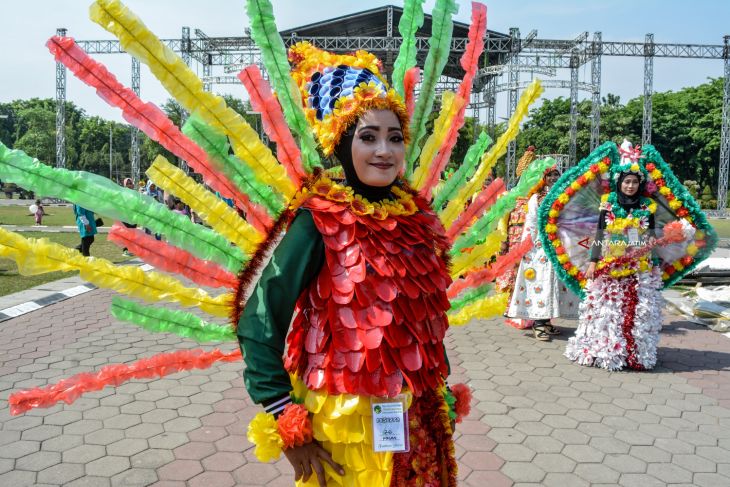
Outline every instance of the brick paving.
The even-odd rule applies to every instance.
[[[475,400],[472,416],[457,428],[456,443],[461,486],[626,486],[683,485],[730,486],[730,339],[690,323],[668,317],[660,345],[658,366],[653,372],[610,372],[575,366],[561,356],[572,323],[563,323],[564,335],[549,343],[536,342],[523,332],[504,326],[500,320],[483,321],[453,329],[447,341],[454,375],[451,381],[466,380],[474,390]],[[195,342],[164,334],[154,335],[133,326],[119,323],[109,316],[110,291],[97,290],[2,323],[0,354],[0,485],[128,486],[153,485],[158,487],[260,485],[272,487],[294,485],[290,467],[284,460],[271,464],[258,464],[244,433],[247,422],[260,409],[249,400],[242,385],[241,364],[222,364],[203,371],[179,373],[161,380],[135,382],[89,394],[71,405],[58,405],[11,418],[6,401],[11,390],[43,385],[74,373],[95,369],[107,363],[132,361],[158,352],[198,347]]]

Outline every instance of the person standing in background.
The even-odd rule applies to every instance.
[[[97,233],[95,218],[95,216],[93,212],[75,204],[73,207],[74,214],[76,218],[76,223],[81,237],[81,241],[80,245],[76,247],[82,254],[84,256],[90,256],[90,247],[94,241],[94,237]]]

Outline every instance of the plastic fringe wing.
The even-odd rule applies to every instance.
[[[506,194],[504,194],[489,208],[488,212],[481,217],[474,223],[454,241],[452,252],[456,253],[479,242],[482,237],[492,231],[496,226],[500,218],[513,209],[518,198],[526,196],[529,192],[542,177],[546,169],[555,165],[555,160],[551,158],[545,158],[533,162],[520,179],[519,183]]]
[[[425,0],[406,0],[403,7],[403,11],[398,26],[398,30],[401,36],[402,40],[398,55],[393,65],[392,80],[392,85],[398,94],[407,100],[408,86],[406,79],[409,71],[416,66],[417,60],[416,34],[419,28],[421,28],[424,22],[424,17],[423,4]],[[409,114],[413,115],[410,109]]]
[[[241,71],[238,76],[249,94],[253,110],[261,114],[263,127],[270,140],[277,144],[277,158],[286,168],[290,178],[298,187],[301,183],[301,179],[307,175],[302,166],[301,153],[287,124],[279,103],[274,97],[269,84],[264,79],[257,65],[251,65]]]
[[[231,246],[225,238],[202,226],[192,223],[189,218],[172,212],[165,206],[150,197],[122,187],[100,176],[79,171],[71,171],[61,168],[53,168],[43,164],[19,150],[10,150],[0,142],[0,179],[14,183],[48,197],[57,197],[74,203],[109,218],[137,224],[149,229],[154,233],[163,234],[169,242],[192,253],[199,258],[216,262],[230,271],[238,272],[246,259],[240,249]]]
[[[486,132],[481,132],[478,137],[477,141],[469,147],[462,163],[456,171],[436,189],[431,207],[438,212],[441,210],[445,203],[453,197],[457,191],[468,179],[472,177],[476,169],[477,163],[482,157],[487,148],[493,141]]]
[[[472,19],[468,33],[468,41],[465,51],[460,60],[461,67],[466,70],[456,95],[463,100],[468,101],[471,97],[473,79],[479,66],[479,59],[484,50],[484,37],[486,32],[487,20],[486,6],[476,2],[472,2]],[[457,109],[449,124],[448,132],[443,140],[435,158],[426,160],[430,166],[428,175],[425,184],[419,188],[421,193],[426,199],[430,199],[432,191],[440,179],[441,174],[449,161],[454,147],[459,136],[459,130],[463,127],[465,120],[465,114],[468,103],[466,102]],[[420,163],[423,164],[423,156]]]
[[[146,172],[150,180],[163,190],[172,194],[179,198],[186,204],[208,225],[216,232],[238,247],[248,256],[252,256],[260,243],[264,240],[264,236],[238,215],[236,211],[185,174],[182,170],[172,165],[163,156],[158,155]]]
[[[432,133],[426,141],[422,150],[420,158],[420,163],[410,179],[413,187],[421,192],[426,199],[431,199],[424,195],[422,189],[427,183],[437,151],[448,134],[457,114],[466,104],[465,100],[452,92],[447,91],[442,94],[442,105],[439,115],[434,123],[434,128]]]
[[[497,160],[506,153],[509,142],[515,139],[519,131],[520,123],[528,113],[530,105],[538,99],[543,90],[540,82],[537,78],[521,95],[515,112],[510,119],[506,130],[497,141],[483,157],[479,167],[474,175],[460,190],[457,194],[447,205],[441,216],[442,221],[453,221],[457,215],[464,207],[467,200],[480,190],[483,183]]]
[[[452,16],[458,12],[458,6],[454,0],[437,0],[432,13],[432,33],[429,41],[430,47],[425,62],[419,97],[411,121],[411,128],[412,140],[406,152],[406,176],[410,176],[413,171],[413,167],[420,152],[420,142],[426,132],[426,124],[428,117],[432,111],[435,97],[435,87],[448,60],[451,44],[453,25]]]
[[[199,259],[188,252],[173,246],[163,241],[155,239],[152,235],[148,235],[140,229],[128,228],[118,222],[112,226],[107,236],[108,240],[123,248],[127,248],[130,252],[149,264],[165,272],[179,274],[189,279],[199,285],[218,288],[223,287],[235,290],[238,284],[237,277],[232,273],[227,271],[217,264],[211,261]]]
[[[232,294],[228,293],[213,297],[201,289],[187,288],[179,281],[169,276],[155,272],[144,272],[139,266],[117,266],[104,259],[83,256],[77,251],[49,241],[45,239],[27,239],[18,234],[0,229],[0,256],[10,259],[16,262],[21,273],[25,275],[31,275],[57,271],[79,271],[82,278],[100,287],[111,289],[124,294],[150,301],[164,301],[175,302],[185,306],[194,306],[214,316],[225,317],[229,316],[231,308]]]
[[[463,325],[474,319],[484,319],[503,314],[510,297],[509,293],[500,293],[488,296],[464,306],[457,312],[448,314],[450,325],[455,326]]]
[[[53,36],[46,45],[57,61],[62,63],[82,81],[95,89],[98,96],[112,106],[120,108],[125,119],[134,125],[149,137],[180,158],[186,161],[189,166],[202,175],[208,185],[226,197],[240,203],[245,198],[232,183],[219,175],[212,167],[205,152],[192,141],[183,135],[163,111],[151,103],[145,103],[130,89],[125,87],[101,64],[89,57],[75,42],[73,38]]]
[[[297,190],[285,170],[259,138],[257,133],[240,115],[230,108],[220,96],[204,91],[202,82],[185,63],[181,58],[154,36],[139,18],[117,0],[96,0],[90,7],[90,18],[118,38],[122,48],[146,64],[170,94],[188,111],[197,113],[210,125],[223,131],[229,136],[236,155],[252,167],[264,182],[283,194],[288,201]]]
[[[207,351],[200,349],[192,349],[160,354],[145,358],[131,364],[115,364],[102,367],[98,372],[77,374],[71,377],[41,388],[38,387],[13,393],[8,398],[11,415],[18,415],[34,408],[48,408],[62,401],[70,405],[84,393],[101,390],[107,386],[116,386],[133,379],[155,379],[183,371],[209,368],[214,362],[234,362],[242,359],[240,350],[225,352],[218,349]]]
[[[246,0],[246,8],[251,28],[251,36],[261,51],[263,63],[265,67],[282,108],[286,121],[299,139],[302,153],[302,162],[306,172],[312,173],[315,168],[321,167],[321,162],[317,150],[317,145],[303,110],[299,90],[291,76],[286,49],[275,22],[272,4],[267,0]]]
[[[236,331],[231,325],[223,325],[207,322],[192,313],[168,309],[155,306],[145,306],[129,300],[113,297],[110,310],[113,316],[118,320],[132,323],[153,333],[170,333],[185,338],[189,338],[201,343],[208,342],[228,342],[237,343]]]

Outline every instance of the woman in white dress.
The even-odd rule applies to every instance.
[[[510,318],[516,318],[534,321],[533,330],[535,338],[542,341],[549,341],[552,335],[560,334],[560,330],[551,324],[551,319],[560,317],[567,318],[577,318],[579,298],[559,280],[544,250],[538,233],[537,218],[539,207],[548,192],[560,177],[560,173],[556,167],[551,167],[543,177],[545,183],[541,191],[532,195],[528,202],[528,209],[523,230],[522,239],[531,238],[534,247],[523,256],[519,266],[513,292],[506,315]]]

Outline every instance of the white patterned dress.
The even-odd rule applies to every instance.
[[[528,201],[528,209],[522,236],[523,240],[530,237],[534,244],[531,250],[527,252],[520,262],[509,306],[506,315],[510,318],[516,318],[534,320],[547,320],[560,317],[565,318],[576,318],[578,314],[579,298],[559,280],[543,248],[537,229],[538,194],[534,194]]]

